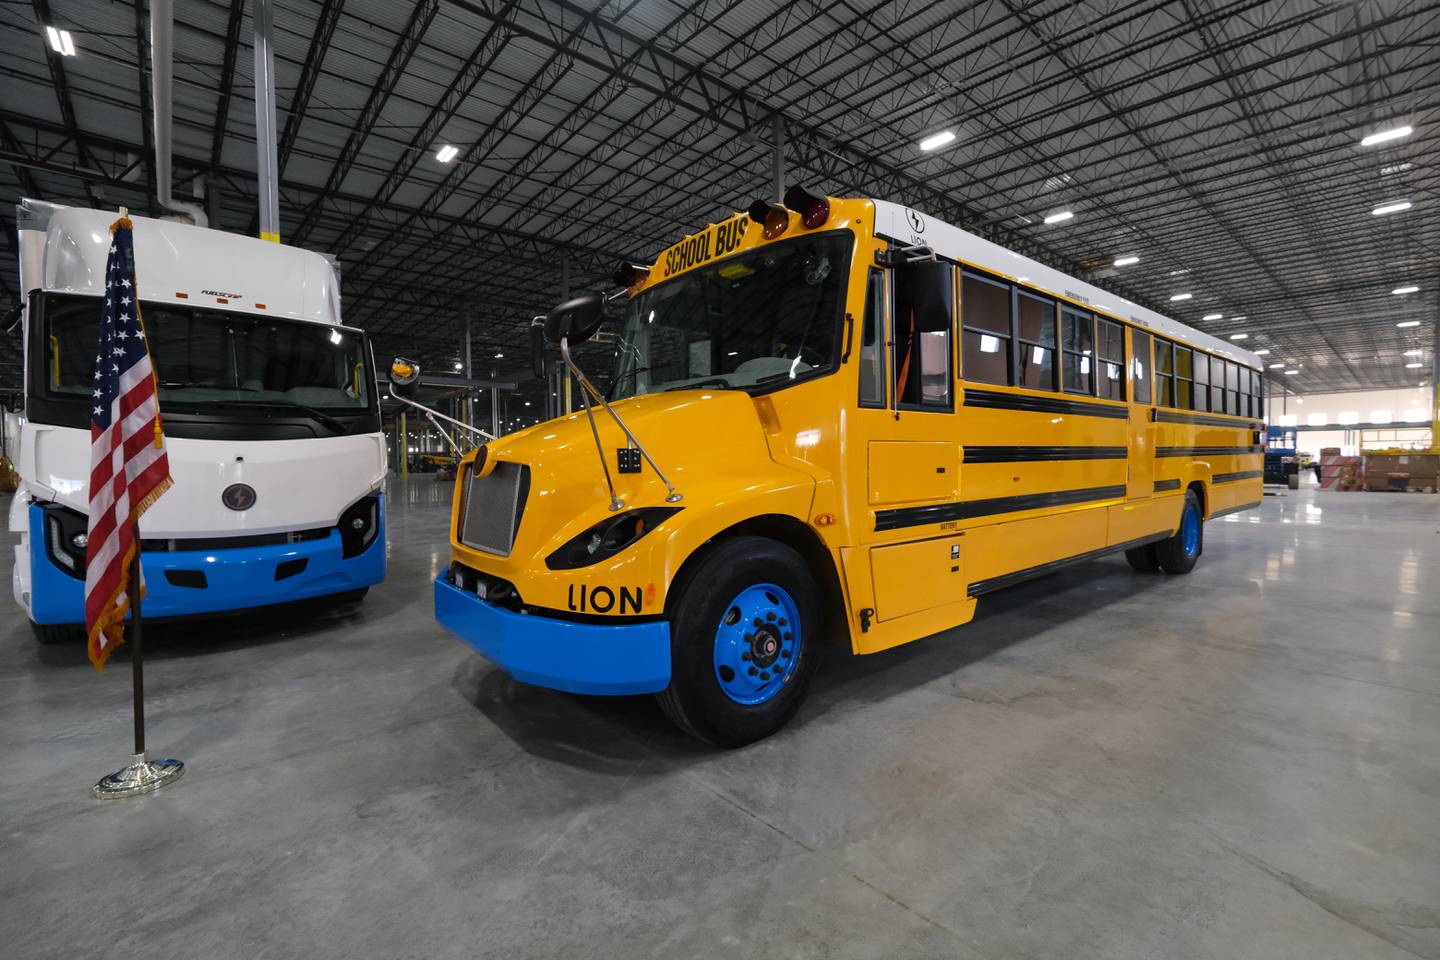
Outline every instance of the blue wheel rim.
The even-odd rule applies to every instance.
[[[803,639],[797,604],[786,590],[772,583],[760,583],[741,590],[724,609],[716,629],[713,650],[713,661],[716,680],[724,694],[735,702],[749,706],[763,704],[776,696],[793,677],[801,658]]]
[[[1187,504],[1182,519],[1181,533],[1183,550],[1186,556],[1195,556],[1199,548],[1200,536],[1200,520],[1198,509],[1192,504]]]

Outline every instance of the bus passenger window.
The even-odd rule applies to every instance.
[[[1067,308],[1062,309],[1062,377],[1063,389],[1068,392],[1094,396],[1095,356],[1093,341],[1093,321],[1090,315]]]
[[[1237,414],[1239,410],[1238,393],[1238,365],[1232,361],[1225,361],[1225,413],[1233,415]]]
[[[1019,385],[1036,389],[1055,390],[1056,311],[1054,303],[1023,292],[1018,292],[1019,371]]]
[[[1154,345],[1156,382],[1156,404],[1163,406],[1174,406],[1173,383],[1173,345],[1168,341],[1156,338]]]
[[[1210,359],[1208,355],[1197,351],[1194,355],[1194,398],[1193,409],[1199,411],[1205,411],[1209,409]]]
[[[919,262],[897,267],[895,271],[894,341],[895,345],[895,407],[951,410],[951,332],[953,320],[953,269],[945,262]]]
[[[1180,409],[1191,409],[1193,398],[1193,381],[1192,350],[1176,345],[1174,349],[1174,406]]]
[[[863,407],[885,407],[885,363],[883,330],[884,310],[884,276],[879,270],[870,270],[868,274],[865,307],[859,359],[860,369],[859,405]]]
[[[1131,337],[1133,357],[1131,365],[1132,395],[1136,403],[1151,403],[1151,385],[1149,369],[1151,338],[1148,334],[1132,328]]]
[[[1122,325],[1097,317],[1097,335],[1100,363],[1098,387],[1098,395],[1104,398],[1118,400],[1125,400],[1124,371],[1124,335]]]
[[[964,330],[962,345],[964,380],[1003,385],[1009,384],[1011,344],[1011,295],[1008,287],[966,272],[963,277],[961,318]]]

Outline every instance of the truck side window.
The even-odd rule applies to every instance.
[[[859,404],[863,407],[884,407],[886,402],[885,387],[884,296],[884,276],[881,271],[872,269],[868,273],[864,316],[862,329],[859,362]]]
[[[951,410],[952,357],[951,332],[953,324],[954,290],[953,268],[946,262],[918,262],[895,267],[894,357],[895,406],[902,409]]]

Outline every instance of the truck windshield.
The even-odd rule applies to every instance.
[[[141,302],[142,313],[159,387],[161,408],[185,412],[225,412],[243,404],[287,410],[332,420],[334,415],[362,413],[372,408],[368,351],[360,331],[314,323],[166,304]],[[43,311],[46,398],[57,400],[90,397],[100,306],[98,297],[47,296]]]
[[[853,239],[849,231],[823,234],[772,244],[689,272],[651,288],[628,302],[609,393],[614,399],[690,387],[717,387],[767,391],[834,370],[838,362],[843,296]]]

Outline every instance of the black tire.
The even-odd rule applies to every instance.
[[[338,594],[334,597],[336,602],[342,604],[363,602],[370,588],[366,587]]]
[[[668,689],[656,695],[660,705],[673,722],[697,738],[724,747],[739,747],[772,735],[790,720],[804,699],[814,667],[824,619],[819,598],[820,591],[803,558],[790,547],[767,538],[742,536],[719,540],[687,567],[667,600],[667,615],[671,628],[672,677]],[[798,660],[766,701],[754,704],[740,703],[725,692],[715,665],[717,634],[741,592],[761,584],[774,584],[787,593],[797,612],[800,640],[793,652]]]
[[[1141,573],[1152,573],[1157,572],[1160,566],[1156,551],[1156,545],[1152,543],[1125,551],[1126,559],[1134,570]]]
[[[1287,475],[1287,487],[1291,490],[1298,490],[1300,487],[1300,476],[1298,472]]]
[[[1174,535],[1155,545],[1156,556],[1162,570],[1168,574],[1184,574],[1190,572],[1203,552],[1203,515],[1200,508],[1200,501],[1193,489],[1187,489],[1180,516],[1180,522]],[[1187,518],[1193,520],[1194,527],[1192,532],[1187,532]]]
[[[36,641],[44,645],[79,644],[84,643],[85,635],[82,626],[71,624],[41,624],[30,622]]]

